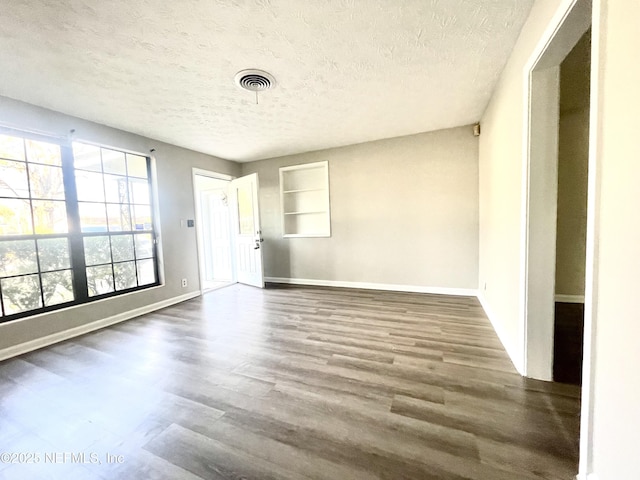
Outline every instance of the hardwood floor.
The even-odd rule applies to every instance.
[[[582,379],[583,342],[584,330],[584,303],[569,303],[555,302],[554,338],[554,353],[553,376],[555,381],[560,382],[581,385]]]
[[[580,390],[575,386],[524,380],[515,371],[475,298],[304,287],[258,289],[236,285],[209,293],[203,297],[0,363],[0,452],[38,453],[39,463],[23,464],[0,463],[0,478],[7,479],[363,479],[479,479],[496,480],[571,479],[577,469]]]

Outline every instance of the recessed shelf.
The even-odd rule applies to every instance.
[[[322,188],[311,188],[307,189],[289,190],[281,192],[284,194],[293,194],[297,193],[310,192],[323,191],[326,189]]]
[[[284,239],[285,238],[303,238],[307,237],[312,238],[316,238],[327,237],[331,235],[321,234],[315,234],[311,233],[301,234],[286,234],[287,233],[283,234]]]
[[[324,210],[321,211],[309,211],[289,212],[284,212],[284,215],[298,215],[317,214],[324,214],[328,212]]]
[[[282,212],[283,237],[330,237],[330,215],[328,161],[280,168],[280,188]]]

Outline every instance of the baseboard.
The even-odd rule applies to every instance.
[[[485,313],[489,319],[504,348],[509,356],[512,363],[520,375],[524,376],[524,369],[519,355],[516,355],[516,349],[507,339],[507,337],[500,323],[498,323],[496,314],[489,308],[486,300],[482,294],[478,294],[478,299]]]
[[[599,480],[599,477],[594,473],[590,473],[592,474],[579,474],[575,477],[576,479],[577,480]]]
[[[556,294],[555,297],[555,302],[572,303],[584,303],[585,301],[585,296],[583,295],[572,295],[560,294]]]
[[[199,296],[201,292],[197,291],[158,302],[102,319],[86,324],[39,338],[0,350],[0,361],[13,357],[78,336],[118,323],[176,304]]]
[[[360,282],[340,281],[309,279],[274,277],[265,277],[265,282],[274,283],[298,285],[335,287],[346,288],[374,290],[392,291],[416,293],[422,293],[461,296],[477,296],[478,291],[475,289],[449,288],[445,287],[431,287],[407,285]]]

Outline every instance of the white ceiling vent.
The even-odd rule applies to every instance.
[[[255,69],[248,69],[238,72],[235,76],[235,83],[241,88],[249,91],[256,92],[268,90],[275,86],[275,78],[267,72]]]

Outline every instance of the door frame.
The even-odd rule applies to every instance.
[[[522,370],[526,376],[548,381],[552,380],[553,342],[553,307],[555,292],[555,214],[557,206],[557,183],[559,106],[559,66],[591,24],[591,5],[589,0],[564,0],[557,10],[553,20],[524,67],[524,118],[522,198],[521,251],[521,282],[520,301],[521,329],[520,336],[523,346]]]
[[[555,260],[553,264],[553,272],[532,268],[532,262],[536,262],[535,251],[535,234],[532,230],[540,225],[537,219],[531,217],[541,210],[540,205],[535,205],[537,198],[531,194],[543,181],[551,181],[550,176],[557,177],[557,170],[551,173],[543,169],[545,149],[533,146],[554,135],[548,129],[555,127],[532,119],[532,106],[546,101],[557,92],[543,86],[545,81],[549,84],[550,69],[557,68],[588,27],[592,27],[590,93],[587,228],[585,278],[585,294],[580,442],[579,479],[586,479],[589,473],[593,471],[593,418],[594,348],[596,331],[597,283],[597,240],[599,225],[598,211],[600,171],[598,157],[599,139],[597,125],[599,121],[599,93],[600,75],[598,71],[600,42],[600,23],[602,19],[602,9],[600,0],[562,0],[547,28],[535,47],[523,70],[524,92],[522,197],[520,311],[520,336],[523,347],[522,367],[525,376],[550,380],[552,373],[553,337],[553,316],[544,318],[532,316],[530,311],[549,296],[543,285],[542,292],[535,290],[545,281],[555,285]],[[550,162],[557,164],[557,157]],[[555,245],[552,254],[555,259]]]
[[[203,234],[199,219],[201,219],[200,202],[198,195],[198,190],[196,186],[196,176],[203,176],[219,180],[227,181],[230,184],[235,177],[229,175],[194,167],[192,169],[192,182],[196,220],[195,224],[196,230],[196,239],[198,259],[199,283],[199,288],[201,295],[207,291],[204,287],[204,274],[203,267],[204,255]],[[232,279],[230,283],[237,283],[235,259],[235,255],[231,254],[231,259]]]

